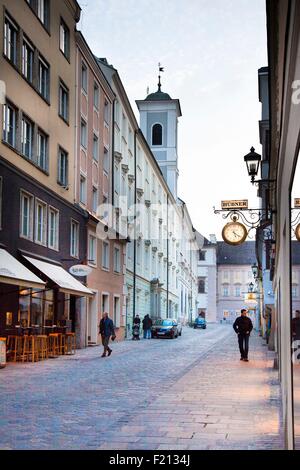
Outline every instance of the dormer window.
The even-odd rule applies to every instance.
[[[160,124],[154,124],[152,130],[152,145],[162,145],[162,125]]]

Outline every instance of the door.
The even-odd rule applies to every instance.
[[[87,329],[88,339],[88,345],[97,344],[98,326],[98,293],[95,292],[95,294],[93,297],[89,298],[88,311],[88,325]]]

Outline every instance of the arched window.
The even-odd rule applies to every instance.
[[[155,124],[152,128],[152,145],[162,145],[162,128],[161,124]]]

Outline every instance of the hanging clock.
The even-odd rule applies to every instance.
[[[241,244],[246,240],[247,236],[247,230],[245,226],[241,223],[236,221],[232,222],[230,222],[225,225],[222,231],[222,237],[225,242],[231,245],[237,245]]]
[[[300,224],[298,224],[295,229],[295,235],[297,240],[300,241]]]

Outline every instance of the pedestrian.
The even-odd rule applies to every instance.
[[[292,320],[292,339],[295,340],[299,340],[300,338],[300,311],[296,309],[295,316]]]
[[[140,335],[140,325],[141,321],[139,316],[137,313],[135,317],[134,316],[132,331],[132,340],[140,340],[139,333]]]
[[[113,341],[116,337],[114,329],[114,325],[107,312],[104,312],[99,327],[99,333],[101,334],[102,342],[104,349],[103,353],[101,357],[105,357],[107,352],[108,354],[106,355],[110,356],[112,352],[112,350],[109,346],[109,344],[110,336]]]
[[[151,334],[152,320],[149,315],[150,314],[146,314],[142,322],[143,325],[144,339],[151,339]]]
[[[240,361],[241,360],[248,362],[249,339],[253,326],[251,319],[247,315],[247,310],[242,308],[241,315],[234,321],[233,327],[238,336],[238,342],[241,355]]]

